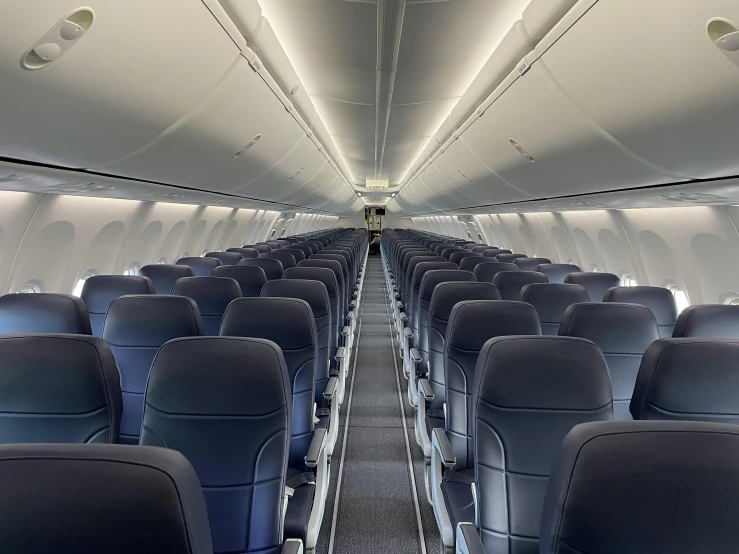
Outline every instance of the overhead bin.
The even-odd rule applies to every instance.
[[[90,0],[85,4],[94,15],[88,29],[63,56],[39,69],[24,69],[20,63],[30,48],[79,8],[80,4],[69,0],[38,0],[30,3],[0,2],[0,17],[6,24],[0,39],[0,73],[2,77],[2,109],[0,113],[0,156],[77,168],[95,167],[120,158],[144,146],[188,112],[224,77],[238,55],[238,49],[201,2],[176,0],[129,0],[125,2]],[[63,43],[63,36],[51,36],[47,42]]]

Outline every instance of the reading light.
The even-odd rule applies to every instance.
[[[358,192],[357,195],[359,197],[363,196],[362,195],[362,194]]]

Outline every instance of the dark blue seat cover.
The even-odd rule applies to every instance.
[[[172,288],[171,294],[191,298],[197,304],[203,327],[203,334],[209,336],[218,336],[224,313],[230,302],[242,296],[240,287],[236,280],[230,278],[210,277],[189,277],[178,280]]]
[[[260,253],[264,253],[271,252],[273,248],[268,245],[261,243],[257,243],[259,244],[249,245],[243,245],[243,248],[250,248],[256,250]]]
[[[280,248],[280,250],[273,250],[272,252],[260,254],[258,259],[272,259],[280,261],[282,265],[283,270],[297,265],[297,262],[293,254],[286,252],[282,252]]]
[[[460,265],[463,260],[467,258],[474,257],[483,257],[479,254],[473,253],[469,251],[464,251],[462,252],[456,252],[451,255],[449,261],[458,265]]]
[[[344,278],[342,268],[339,262],[333,260],[315,259],[315,256],[310,259],[299,262],[297,267],[302,268],[322,268],[331,270],[335,277],[337,282],[339,319],[337,321],[337,327],[340,332],[345,320],[345,315],[348,311],[348,304],[345,303],[346,299]]]
[[[314,252],[312,247],[304,243],[299,243],[293,244],[291,246],[292,249],[298,249],[302,251],[304,255],[304,259],[308,259]]]
[[[527,258],[526,254],[511,253],[507,253],[501,252],[494,257],[498,262],[507,263],[514,263],[516,259],[523,258]]]
[[[520,267],[512,263],[505,263],[496,261],[494,258],[488,258],[483,263],[478,264],[473,268],[473,272],[478,280],[478,281],[483,282],[493,283],[495,277],[498,273],[505,272],[520,272]]]
[[[220,260],[222,265],[236,265],[244,257],[238,252],[233,252],[227,251],[225,252],[210,252],[206,253],[205,257],[214,258]]]
[[[194,337],[173,340],[162,346],[153,363],[147,389],[141,439],[141,445],[168,447],[185,455],[197,472],[207,503],[214,553],[260,553],[276,554],[280,551],[282,511],[290,437],[291,388],[285,361],[279,346],[265,339],[234,337]],[[259,299],[242,299],[238,302],[251,302]]]
[[[51,293],[38,293],[36,294],[7,294],[0,297],[0,334],[47,333],[92,334],[90,322],[86,305],[80,298],[70,295]]]
[[[194,276],[209,276],[214,268],[223,264],[219,259],[211,257],[185,257],[177,260],[175,264],[188,266],[193,270]]]
[[[608,290],[604,297],[603,302],[613,302],[639,304],[648,308],[652,311],[658,325],[660,338],[670,338],[673,334],[677,318],[677,308],[671,291],[663,287],[641,286],[633,287],[617,287]]]
[[[118,441],[122,404],[119,376],[112,354],[106,342],[99,338],[82,335],[50,334],[10,335],[0,336],[0,419],[0,443],[114,443]]]
[[[180,296],[156,295],[132,295],[118,298],[112,302],[107,314],[103,331],[103,337],[109,344],[119,371],[123,401],[123,410],[120,434],[120,442],[128,444],[137,444],[139,436],[145,389],[152,361],[158,350],[162,345],[172,338],[202,335],[203,329],[198,308],[192,299]]]
[[[739,517],[739,429],[733,425],[693,422],[630,422],[592,423],[575,427],[565,439],[550,478],[541,525],[541,554],[570,553],[626,554],[649,553],[691,554],[699,553],[728,554],[736,552],[739,544],[739,527],[735,523]]]
[[[580,285],[557,283],[534,283],[523,286],[519,299],[532,305],[536,310],[540,318],[542,334],[547,335],[557,335],[562,317],[566,309],[572,304],[590,302],[589,296],[586,290]]]
[[[255,267],[261,268],[264,271],[267,281],[277,279],[281,279],[284,269],[281,262],[275,259],[261,258],[246,258],[248,259],[243,259],[236,265],[240,266]]]
[[[262,288],[267,281],[266,275],[263,269],[259,267],[242,265],[234,266],[220,266],[215,268],[211,274],[211,277],[216,277],[233,279],[238,283],[242,297],[254,297],[259,296]]]
[[[568,337],[518,337],[496,337],[485,343],[479,357],[472,386],[473,427],[475,450],[475,479],[479,501],[480,533],[486,554],[538,554],[539,525],[550,469],[564,437],[576,424],[612,419],[611,389],[606,362],[599,348],[587,340]]]
[[[546,264],[550,264],[551,260],[547,258],[536,258],[538,257],[531,258],[525,257],[527,258],[518,258],[513,261],[514,264],[518,266],[520,270],[525,271],[535,271],[539,265]]]
[[[735,338],[739,339],[739,305],[719,304],[717,305],[696,305],[685,308],[678,317],[673,333],[673,337]]]
[[[548,283],[547,277],[541,273],[525,271],[527,272],[503,270],[495,272],[491,282],[499,289],[502,299],[509,300],[518,301],[523,287],[529,284],[540,283]],[[486,267],[486,265],[476,267],[476,271]],[[516,267],[515,264],[508,264]]]
[[[581,285],[587,290],[592,302],[601,302],[609,289],[620,285],[620,278],[616,275],[611,273],[597,272],[581,272],[577,273],[571,273],[565,277],[564,283]]]
[[[101,337],[105,316],[109,307],[113,300],[121,296],[133,294],[155,294],[153,282],[148,278],[140,276],[110,275],[96,275],[89,277],[85,282],[80,297],[86,304],[89,316],[93,336]]]
[[[190,463],[178,452],[169,449],[96,444],[90,445],[55,444],[0,445],[0,546],[0,551],[15,554],[65,553],[84,554],[212,554],[206,507],[197,477]]]
[[[287,253],[292,254],[296,261],[296,264],[301,261],[306,259],[307,257],[302,249],[290,246],[282,249],[281,250],[282,253]]]
[[[483,251],[483,256],[487,257],[496,258],[501,254],[512,254],[511,250],[496,248],[490,248]],[[518,255],[521,256],[523,255]]]
[[[257,258],[260,252],[255,248],[228,248],[225,252],[234,252],[240,254],[244,258]]]
[[[656,340],[647,349],[642,359],[630,405],[630,411],[634,419],[689,420],[738,424],[739,417],[739,339],[676,338]]]
[[[149,278],[153,282],[155,293],[165,295],[170,293],[172,287],[177,280],[181,278],[196,276],[193,270],[190,266],[184,265],[156,264],[143,266],[139,272],[140,276]]]
[[[459,267],[461,270],[474,272],[475,268],[479,265],[487,263],[493,262],[495,261],[481,255],[477,256],[473,256],[467,257],[461,260]]]
[[[642,356],[650,344],[659,338],[657,325],[651,311],[643,306],[633,304],[605,303],[583,303],[571,305],[564,313],[558,335],[584,338],[590,340],[599,346],[603,352],[607,361],[613,390],[614,418],[618,420],[630,420],[629,406]]]
[[[418,347],[419,343],[420,325],[419,305],[420,301],[420,289],[423,278],[427,272],[435,270],[456,270],[455,264],[446,261],[442,258],[438,261],[423,261],[416,264],[409,282],[410,284],[407,302],[405,308],[408,319],[408,326],[413,330],[413,339],[412,346]]]
[[[533,269],[536,271],[545,274],[551,283],[563,283],[568,274],[583,272],[579,266],[572,264],[558,264],[550,263],[548,264],[542,264]]]

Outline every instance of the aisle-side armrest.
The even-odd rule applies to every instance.
[[[303,554],[304,550],[302,540],[298,539],[288,539],[284,542],[282,550],[282,554]]]
[[[444,429],[440,428],[436,428],[432,430],[432,447],[439,452],[441,463],[448,469],[453,468],[456,463],[456,457]]]
[[[419,350],[416,348],[411,348],[410,352],[411,356],[411,360],[414,364],[418,364],[422,362],[422,357]]]
[[[309,449],[305,457],[305,465],[310,468],[316,467],[318,464],[320,455],[326,446],[326,438],[327,432],[325,428],[314,429],[313,437],[309,446]]]
[[[404,331],[404,335],[406,339],[410,339],[413,337],[413,333],[411,328],[405,326]],[[407,320],[402,318],[407,314],[403,313],[401,315],[401,319],[403,319],[403,321]]]
[[[334,357],[340,364],[343,359],[345,354],[345,347],[341,346],[342,347],[338,347],[336,353]]]
[[[418,390],[420,395],[428,402],[434,401],[435,395],[428,379],[422,378],[418,380]]]
[[[457,526],[455,552],[457,554],[485,554],[485,552],[478,532],[473,523],[465,522],[460,522]]]
[[[338,388],[339,380],[338,376],[332,376],[328,379],[323,395],[324,399],[329,400],[333,400],[335,394]]]

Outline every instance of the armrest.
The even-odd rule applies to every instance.
[[[395,293],[394,291],[394,298],[399,299],[400,297],[400,293],[396,291]]]
[[[358,296],[358,292],[356,289],[353,293],[353,298],[356,298]]]
[[[343,347],[338,347],[335,355],[334,358],[340,363],[343,358],[344,358],[345,352],[345,347],[341,346]]]
[[[346,318],[349,319],[354,319],[354,315],[353,311],[349,310],[351,311],[347,312]],[[352,303],[355,303],[353,300]],[[355,306],[351,306],[352,308]]]
[[[396,306],[398,309],[402,309],[403,307],[403,302],[399,300],[397,301],[396,302]]]
[[[288,539],[284,542],[281,554],[302,554],[304,553],[302,540],[298,539]]]
[[[444,429],[440,428],[434,428],[432,431],[432,447],[436,449],[439,452],[442,464],[447,468],[450,469],[456,464],[456,457]]]
[[[418,392],[427,402],[434,401],[435,395],[428,379],[423,378],[418,380]]]
[[[413,337],[413,333],[411,328],[407,327],[404,327],[404,334],[405,338],[410,339]],[[401,314],[401,319],[403,319],[403,317],[402,316],[406,314],[403,314],[405,313]]]
[[[353,308],[357,307],[356,306],[356,300],[352,300],[350,303],[350,307]]]
[[[408,318],[405,312],[401,312],[400,314],[400,318],[403,322],[407,321]],[[402,307],[401,308],[402,310]]]
[[[350,326],[344,326],[342,329],[342,333],[341,333],[344,337],[348,336],[351,332],[351,330]]]
[[[474,525],[468,522],[460,522],[457,526],[455,552],[457,554],[486,554],[479,535]]]
[[[411,348],[410,355],[411,353],[411,359],[413,363],[418,364],[422,362],[422,358],[420,354],[420,351],[416,348]]]
[[[332,376],[328,379],[323,395],[324,399],[328,400],[332,400],[338,387],[339,380],[337,376]]]
[[[315,430],[310,444],[308,452],[305,457],[305,465],[310,468],[316,467],[318,464],[319,458],[326,445],[326,429],[320,428]]]

